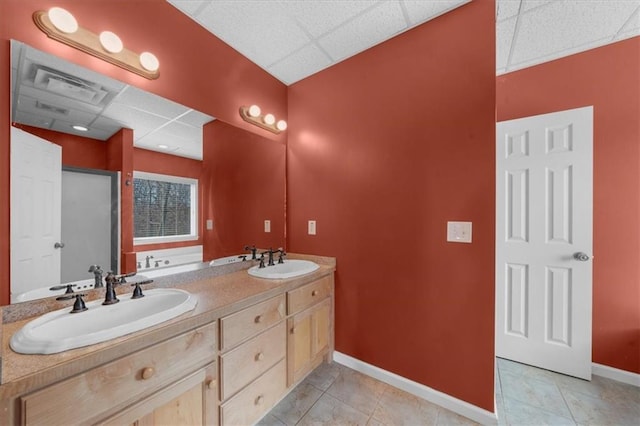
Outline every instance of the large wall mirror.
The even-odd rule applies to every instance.
[[[12,110],[11,279],[11,303],[24,300],[20,295],[42,288],[42,297],[52,296],[46,291],[51,285],[90,280],[89,265],[100,264],[106,270],[121,272],[120,257],[122,244],[120,231],[121,185],[125,180],[109,166],[111,152],[105,148],[106,142],[124,129],[133,129],[134,170],[157,172],[158,161],[162,160],[166,174],[180,176],[188,170],[200,179],[200,203],[197,220],[200,234],[193,244],[204,246],[204,260],[241,252],[243,244],[280,247],[284,242],[285,145],[220,122],[209,115],[76,65],[12,39]],[[272,222],[271,232],[265,235],[264,220]],[[145,246],[134,246],[136,252],[146,251]],[[47,183],[43,186],[33,184],[38,179]]]

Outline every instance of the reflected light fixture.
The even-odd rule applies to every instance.
[[[78,25],[77,21],[71,13],[59,7],[54,7],[46,11],[41,10],[33,13],[33,19],[37,27],[45,33],[48,37],[87,53],[148,79],[157,79],[159,75],[159,62],[156,56],[148,52],[144,52],[140,55],[125,48],[120,38],[114,33],[110,31],[103,31],[98,35]]]
[[[89,130],[87,127],[80,125],[73,125],[72,128],[78,131],[85,132]]]
[[[252,105],[248,107],[244,106],[240,107],[240,116],[247,122],[277,134],[287,129],[287,123],[283,120],[279,120],[276,124],[276,119],[274,115],[270,113],[261,116],[261,110],[259,106],[255,105]]]

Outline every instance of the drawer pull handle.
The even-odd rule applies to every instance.
[[[255,359],[255,361],[260,361],[264,360],[264,353],[260,352],[261,353],[256,354]]]
[[[206,385],[207,389],[212,390],[215,388],[216,381],[212,379],[209,379],[206,383]]]
[[[259,396],[255,399],[255,405],[261,405],[263,403],[264,399],[265,398],[261,395]]]
[[[259,324],[262,322],[262,317],[263,316],[259,315],[255,317],[254,322],[254,323]]]
[[[295,334],[295,327],[292,327],[290,330],[290,334]]]
[[[152,378],[155,373],[155,372],[154,368],[150,367],[143,368],[141,376],[143,380],[147,380],[151,378]]]
[[[318,293],[318,292],[317,290],[313,290],[311,294],[313,298],[314,297],[319,294]]]

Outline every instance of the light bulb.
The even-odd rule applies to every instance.
[[[120,38],[114,33],[110,31],[102,31],[99,36],[100,42],[103,47],[107,52],[114,53],[120,53],[123,49],[123,44]]]
[[[279,120],[276,125],[276,128],[281,131],[283,131],[287,129],[287,122],[283,120]]]
[[[248,110],[248,115],[255,118],[256,117],[257,117],[260,115],[261,111],[260,107],[256,105],[251,105]]]
[[[52,24],[60,31],[66,33],[75,33],[78,29],[78,24],[75,18],[71,13],[64,9],[59,7],[54,7],[48,10],[48,16]]]
[[[269,113],[264,116],[264,122],[269,125],[273,125],[275,122],[275,117],[274,115]]]
[[[156,56],[149,52],[144,52],[140,54],[140,62],[143,67],[147,70],[151,72],[157,71],[159,68],[159,61]]]

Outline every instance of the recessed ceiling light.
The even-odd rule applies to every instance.
[[[87,127],[79,125],[73,125],[72,128],[79,131],[85,132],[89,130]]]
[[[157,146],[161,149],[169,149],[169,146],[164,144],[160,144]]]

